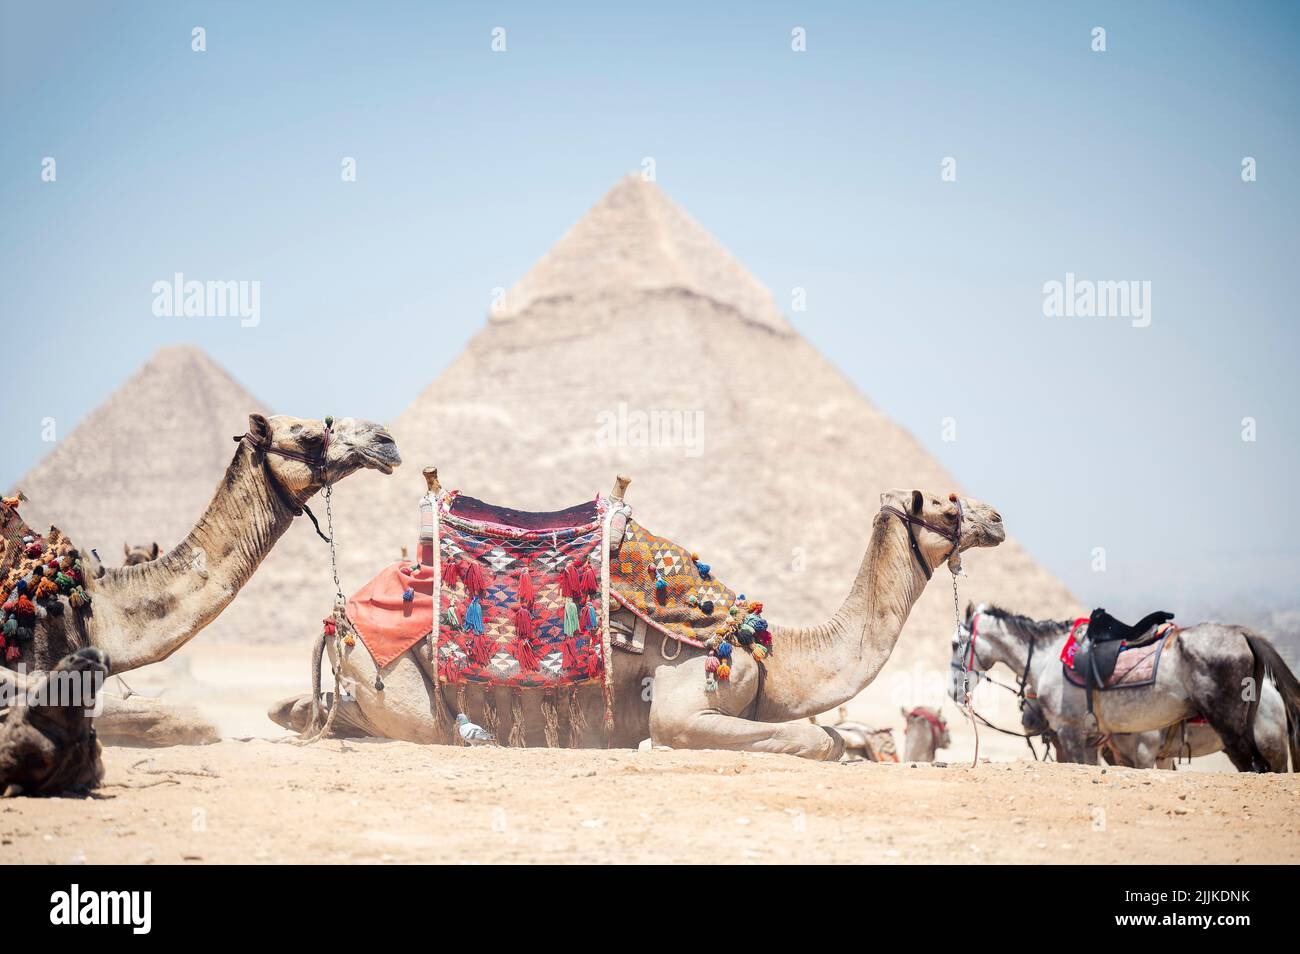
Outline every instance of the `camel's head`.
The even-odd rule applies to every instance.
[[[350,418],[333,420],[328,427],[325,421],[304,419],[281,415],[268,417],[252,413],[249,418],[249,436],[259,448],[267,448],[266,462],[276,480],[292,495],[304,500],[326,483],[334,483],[361,469],[372,469],[389,475],[402,462],[394,441],[385,428],[373,422]]]
[[[160,548],[157,542],[146,545],[132,545],[124,543],[124,566],[132,566],[154,561],[160,555]]]
[[[954,493],[942,494],[921,490],[891,490],[881,495],[881,505],[908,515],[916,542],[930,569],[935,568],[947,558],[951,569],[958,572],[961,568],[960,553],[972,547],[994,547],[1005,541],[1005,530],[1000,514],[986,503]]]

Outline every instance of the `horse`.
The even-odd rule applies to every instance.
[[[1270,642],[1243,627],[1215,622],[1202,623],[1172,632],[1151,685],[1094,692],[1091,713],[1087,691],[1066,679],[1060,656],[1077,621],[1034,620],[994,606],[967,607],[966,621],[954,633],[950,695],[961,703],[972,686],[967,674],[982,674],[1000,661],[1019,674],[1021,698],[1032,692],[1054,734],[1059,759],[1097,765],[1099,747],[1089,741],[1121,734],[1151,732],[1202,716],[1218,736],[1229,759],[1239,771],[1286,771],[1288,752],[1293,770],[1300,770],[1300,682]]]

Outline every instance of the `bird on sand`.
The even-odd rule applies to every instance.
[[[469,746],[496,745],[495,737],[480,726],[472,723],[464,713],[459,713],[456,718],[457,727],[460,736]]]

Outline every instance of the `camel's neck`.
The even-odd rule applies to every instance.
[[[831,619],[816,627],[773,627],[773,656],[766,662],[757,718],[763,721],[788,721],[822,713],[849,700],[873,680],[888,659],[911,610],[925,586],[926,578],[911,552],[904,523],[882,512],[875,519],[871,540],[851,590],[843,605]]]
[[[204,514],[181,544],[154,562],[109,571],[93,584],[91,643],[109,653],[113,672],[122,672],[167,658],[213,620],[234,598],[291,523],[295,515],[270,482],[269,475],[247,446],[241,444]]]

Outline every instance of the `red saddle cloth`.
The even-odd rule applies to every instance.
[[[432,619],[433,569],[425,566],[414,567],[407,563],[396,563],[384,569],[347,601],[347,616],[378,666],[385,667],[430,632]],[[412,599],[408,601],[402,598],[408,589],[412,591]]]

